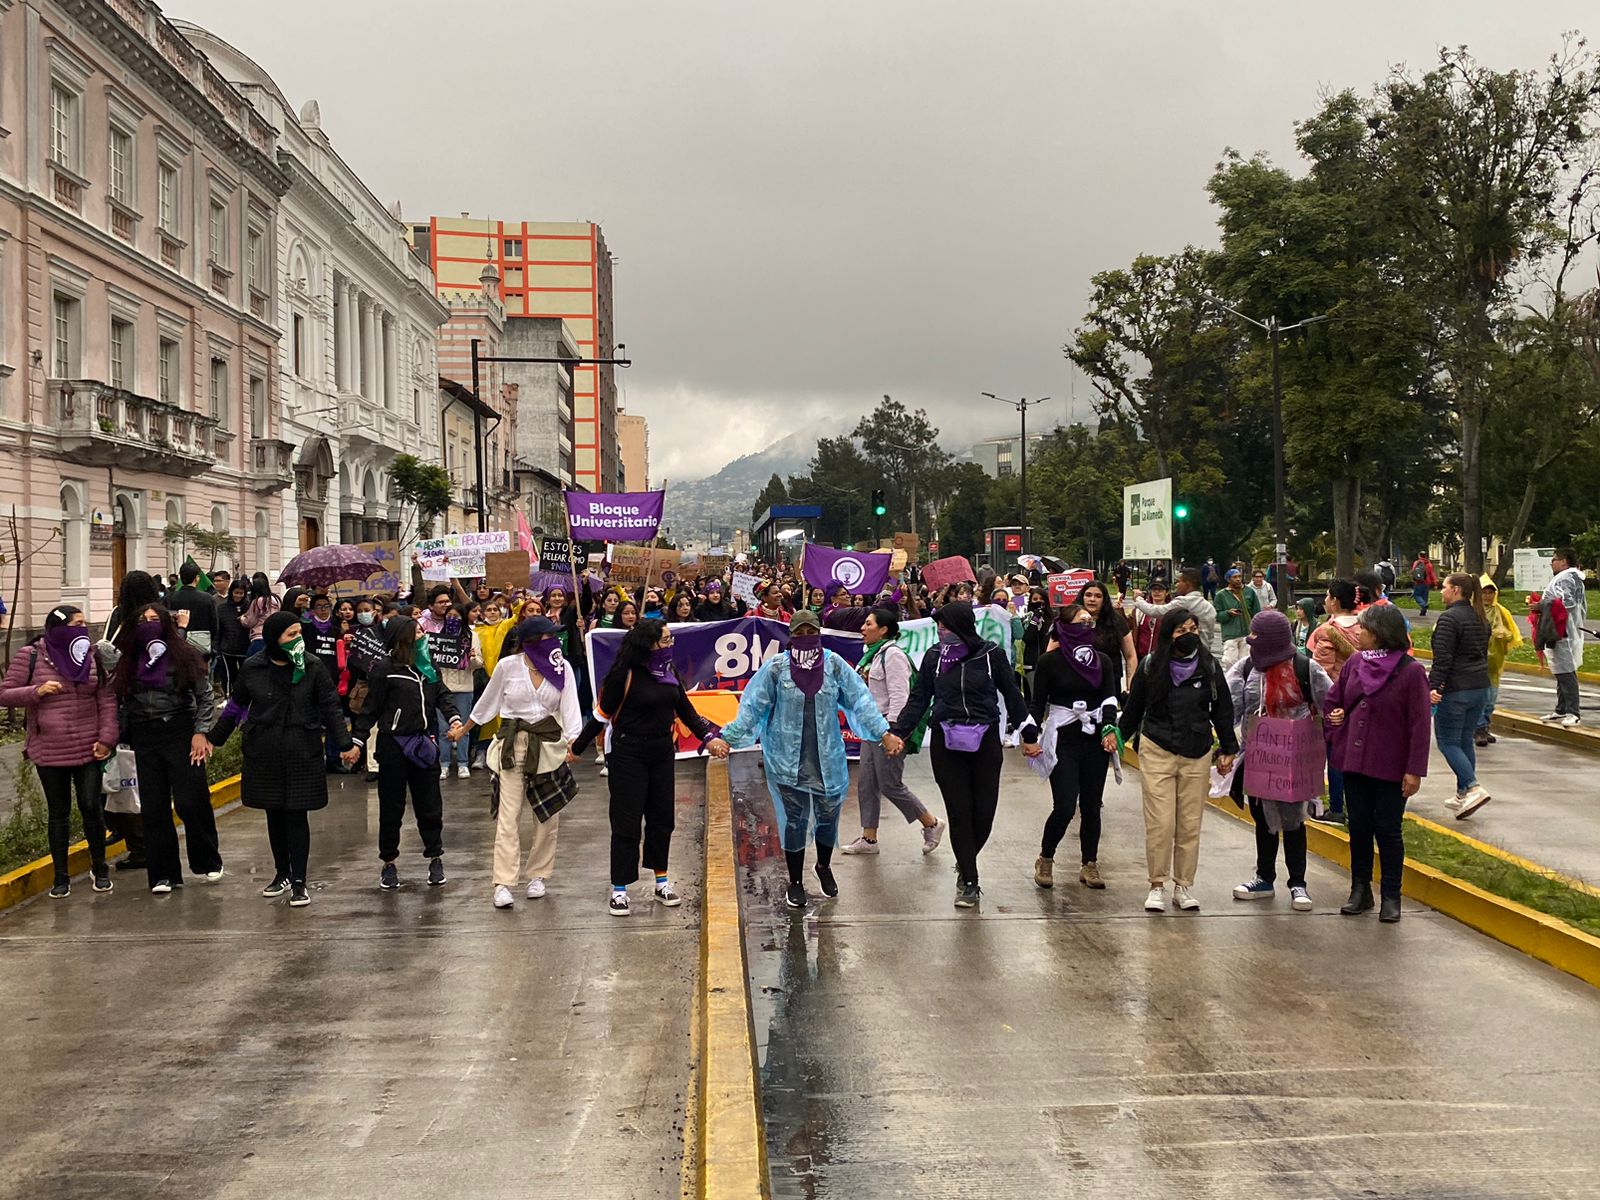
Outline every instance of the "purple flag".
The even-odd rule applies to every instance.
[[[664,507],[664,490],[640,493],[615,494],[564,492],[572,538],[578,541],[646,542],[656,538]]]
[[[889,576],[891,555],[837,550],[809,543],[804,546],[802,561],[804,578],[809,585],[826,588],[831,581],[843,584],[853,594],[875,596],[882,590]]]

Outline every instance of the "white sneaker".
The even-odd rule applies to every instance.
[[[1186,886],[1175,884],[1173,891],[1174,901],[1179,910],[1190,911],[1197,911],[1201,908],[1199,901],[1190,892]]]
[[[630,909],[629,897],[626,891],[620,891],[613,889],[608,904],[608,910],[612,916],[624,917],[629,915]]]
[[[471,776],[471,770],[469,765],[464,763],[458,765],[456,774],[458,779],[469,779]]]
[[[1463,795],[1459,793],[1445,802],[1444,807],[1451,810],[1459,809],[1463,801]]]
[[[511,908],[514,903],[514,898],[510,889],[504,885],[497,885],[494,890],[493,897],[493,906],[498,909]]]
[[[598,772],[599,776],[603,778],[608,777],[608,767],[605,765],[601,765]]]
[[[1166,912],[1166,900],[1163,886],[1151,887],[1144,904],[1144,910],[1152,912]]]
[[[1479,785],[1474,785],[1462,798],[1460,806],[1455,810],[1455,819],[1460,820],[1468,818],[1490,801],[1491,795]]]
[[[450,778],[450,768],[448,764],[443,764],[440,768],[440,779],[443,780]]]
[[[1303,887],[1290,887],[1293,911],[1308,912],[1313,911],[1314,906],[1307,889]]]
[[[530,881],[526,890],[526,895],[528,899],[536,899],[544,897],[546,893],[546,888],[544,878],[536,878]]]
[[[1581,716],[1577,714],[1569,714],[1562,715],[1558,723],[1565,727],[1576,727],[1581,725]]]
[[[1539,718],[1542,722],[1549,723],[1559,723],[1566,714],[1556,711],[1552,711]]]
[[[599,765],[605,765],[605,755],[603,749],[596,749],[595,762]]]
[[[224,877],[225,871],[220,867],[216,870],[211,872],[207,872],[204,877],[210,883],[217,883]]]
[[[936,818],[935,825],[923,828],[923,854],[929,854],[938,848],[947,828],[947,823]]]
[[[846,855],[876,855],[880,852],[877,841],[870,841],[862,836],[842,848],[841,852]]]

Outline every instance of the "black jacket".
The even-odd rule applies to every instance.
[[[666,740],[673,736],[675,721],[680,721],[704,742],[716,734],[718,728],[695,710],[681,683],[664,685],[644,667],[634,667],[629,681],[603,680],[596,706],[597,712],[610,713],[614,739],[637,739],[645,743],[663,745],[669,757],[677,749]],[[604,729],[603,721],[597,715],[591,716],[571,750],[581,757]]]
[[[1488,665],[1489,627],[1478,616],[1471,604],[1464,600],[1458,600],[1446,608],[1437,619],[1432,640],[1433,661],[1429,671],[1431,689],[1444,693],[1491,687]]]
[[[1171,753],[1190,759],[1209,757],[1213,744],[1213,730],[1222,753],[1233,755],[1239,752],[1230,693],[1222,668],[1215,659],[1209,659],[1209,674],[1203,666],[1181,685],[1169,686],[1160,702],[1152,707],[1149,701],[1152,656],[1147,656],[1135,672],[1132,687],[1118,727],[1125,741],[1131,740],[1136,733]]]
[[[448,721],[463,719],[449,692],[443,691],[438,684],[427,680],[414,668],[398,665],[391,659],[384,659],[373,666],[368,675],[369,692],[364,707],[354,720],[356,740],[363,742],[374,727],[384,734],[401,736],[435,732],[436,714],[443,712]]]
[[[999,647],[987,643],[982,653],[974,652],[943,674],[938,671],[940,656],[938,644],[925,653],[906,706],[891,722],[891,730],[903,738],[916,729],[931,705],[933,721],[999,726],[1002,698],[1011,730],[1021,729],[1024,743],[1036,744],[1039,732],[1018,685],[1014,669]]]
[[[1122,661],[1120,654],[1114,657],[1103,652],[1097,652],[1101,668],[1101,683],[1093,688],[1071,664],[1058,646],[1039,658],[1032,681],[1031,710],[1036,720],[1044,721],[1049,705],[1055,704],[1070,708],[1077,701],[1083,701],[1089,709],[1101,708],[1108,700],[1114,709],[1120,693]],[[1114,718],[1108,713],[1106,718],[1108,722]]]
[[[326,807],[327,795],[324,756],[324,735],[331,737],[342,752],[353,744],[346,728],[334,682],[318,660],[308,655],[303,678],[294,684],[291,671],[260,652],[245,660],[235,678],[229,702],[209,738],[215,745],[226,741],[237,725],[243,724],[243,755],[248,766],[242,777],[241,800],[252,808],[304,810]]]
[[[241,622],[240,615],[231,602],[225,599],[217,605],[217,632],[214,648],[217,653],[240,656],[248,653],[250,638]]]

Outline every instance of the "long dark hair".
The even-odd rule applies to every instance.
[[[386,624],[384,632],[391,663],[398,666],[414,667],[416,659],[416,646],[419,639],[419,625],[413,617],[395,616]]]
[[[206,676],[206,662],[188,643],[178,628],[170,610],[156,602],[147,602],[136,606],[125,613],[115,641],[120,657],[113,675],[114,690],[118,696],[127,697],[135,685],[140,658],[137,631],[140,617],[145,610],[154,609],[159,617],[162,638],[167,648],[165,657],[171,664],[170,684],[173,689],[181,692],[189,689]]]
[[[614,683],[625,683],[629,675],[635,668],[647,671],[650,658],[666,627],[663,621],[652,618],[641,618],[625,635],[615,658],[602,684],[602,689]]]
[[[1195,618],[1192,613],[1181,607],[1165,613],[1161,618],[1155,641],[1148,659],[1147,711],[1153,711],[1165,704],[1171,688],[1170,667],[1172,656],[1172,634],[1180,625]],[[1199,637],[1197,674],[1204,678],[1209,678],[1214,669],[1214,659],[1203,637]]]
[[[1098,589],[1102,598],[1102,603],[1098,612],[1094,613],[1097,630],[1109,628],[1120,637],[1123,630],[1118,620],[1125,620],[1113,605],[1110,589],[1101,580],[1093,579],[1084,584],[1078,594],[1078,604],[1086,610],[1088,606],[1083,603],[1083,595],[1091,589]]]
[[[270,583],[265,573],[257,571],[250,577],[249,586],[249,597],[252,602],[260,599],[272,600],[273,596]]]

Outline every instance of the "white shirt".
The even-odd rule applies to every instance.
[[[535,686],[526,656],[519,652],[501,658],[483,693],[470,712],[474,726],[481,726],[499,717],[535,722],[554,716],[561,722],[563,739],[569,743],[578,740],[583,724],[577,693],[577,683],[569,666],[567,686],[561,689],[543,679]]]

